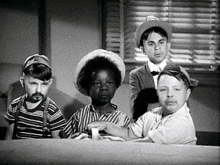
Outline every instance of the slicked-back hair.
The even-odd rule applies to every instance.
[[[140,46],[143,46],[143,40],[147,40],[150,33],[151,34],[153,32],[160,34],[161,36],[166,38],[168,41],[168,36],[165,30],[159,27],[154,27],[147,29],[142,35],[140,41]]]

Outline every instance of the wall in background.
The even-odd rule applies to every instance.
[[[89,103],[90,99],[77,91],[73,83],[74,71],[78,61],[86,54],[94,49],[101,48],[101,21],[99,0],[86,0],[74,1],[66,0],[60,1],[48,0],[46,9],[47,16],[47,20],[49,24],[49,31],[48,40],[50,47],[47,48],[49,53],[48,55],[51,60],[54,78],[54,82],[49,94],[52,99],[59,105],[68,118],[72,113],[74,111],[85,104]],[[22,64],[28,55],[34,54],[39,52],[38,39],[38,23],[37,8],[35,3],[30,3],[30,5],[17,7],[9,6],[8,7],[0,6],[0,63]],[[192,94],[191,106],[193,111],[191,112],[194,120],[197,131],[220,132],[219,123],[219,87],[198,87]],[[131,115],[129,108],[129,87],[127,83],[124,83],[117,91],[113,100],[113,102],[119,106],[119,109]],[[14,77],[18,76],[16,72],[12,72],[8,75],[5,75],[5,77],[1,77],[1,81],[7,81],[9,76]],[[8,90],[0,88],[2,93]]]

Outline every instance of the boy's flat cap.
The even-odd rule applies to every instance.
[[[198,86],[199,81],[195,79],[190,78],[190,77],[187,71],[182,67],[178,65],[174,64],[168,64],[160,74],[163,74],[169,72],[175,72],[185,75],[185,76],[187,79],[189,83],[190,87],[194,87]]]
[[[50,68],[51,68],[49,60],[45,55],[33,54],[35,55],[32,55],[28,57],[27,58],[23,64],[23,71],[29,66],[35,64],[43,64]]]

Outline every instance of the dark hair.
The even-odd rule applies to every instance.
[[[26,76],[30,76],[38,79],[43,81],[48,80],[52,77],[52,73],[51,68],[50,68],[47,66],[43,64],[35,64],[28,66],[23,72]]]
[[[141,90],[138,94],[135,100],[134,99],[133,114],[133,118],[135,121],[142,115],[147,111],[148,105],[148,104],[155,103],[159,102],[159,101],[156,89],[154,88],[147,88],[142,90]]]
[[[182,80],[188,89],[189,87],[190,89],[190,84],[187,77],[186,76],[186,75],[181,72],[179,72],[175,70],[166,70],[162,71],[159,75],[157,80],[159,81],[160,77],[163,75],[168,75],[174,77],[178,80],[181,81]]]
[[[95,57],[95,58],[88,61],[84,66],[80,72],[77,79],[81,87],[87,90],[87,94],[91,86],[91,82],[94,74],[94,72],[96,72],[102,69],[110,70],[114,74],[114,78],[116,86],[117,89],[120,85],[121,81],[121,72],[115,64],[108,59],[104,57]]]
[[[140,42],[140,46],[143,46],[143,40],[147,40],[147,39],[150,33],[151,34],[153,32],[157,33],[164,37],[168,39],[168,36],[165,30],[159,27],[154,27],[150,28],[145,31],[144,32],[141,37]]]

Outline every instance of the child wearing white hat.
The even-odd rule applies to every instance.
[[[129,125],[130,121],[129,117],[124,113],[118,110],[117,106],[111,102],[118,87],[120,86],[124,79],[125,73],[125,66],[121,58],[116,54],[112,52],[101,49],[93,51],[89,53],[80,60],[76,67],[75,74],[74,83],[79,92],[91,98],[91,103],[82,108],[74,113],[67,122],[66,126],[60,131],[60,138],[76,137],[82,133],[86,133],[88,124],[95,121],[106,121],[111,122],[118,125],[126,127]]]

